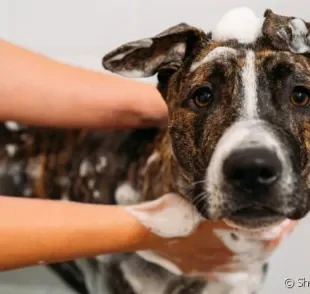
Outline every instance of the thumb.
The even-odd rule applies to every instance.
[[[139,221],[144,226],[154,234],[164,238],[186,237],[194,231],[202,220],[202,218],[194,206],[189,203],[184,197],[174,193],[169,193],[153,201],[145,202],[141,204],[129,206],[125,206],[125,210]]]

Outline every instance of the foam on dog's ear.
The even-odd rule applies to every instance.
[[[265,19],[263,27],[263,33],[265,37],[267,37],[275,49],[289,51],[293,53],[299,54],[310,53],[310,24],[299,18],[293,17],[289,17],[275,14],[271,9],[266,10],[264,15]]]
[[[143,39],[138,41],[128,43],[116,49],[104,56],[102,64],[105,69],[123,76],[136,78],[147,77],[154,75],[162,68],[169,69],[177,69],[182,63],[187,53],[190,46],[198,45],[200,40],[202,42],[207,37],[202,31],[183,23],[171,28],[152,38]]]

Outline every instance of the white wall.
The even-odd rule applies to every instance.
[[[262,14],[266,8],[271,8],[277,13],[298,16],[310,21],[310,0],[265,0],[255,1],[219,0],[215,1],[201,0],[184,1],[180,0],[80,0],[0,0],[0,36],[34,50],[59,60],[97,70],[101,70],[101,58],[108,51],[125,42],[153,35],[167,28],[180,22],[185,22],[210,30],[224,12],[236,6],[246,5],[254,9],[258,14]],[[310,281],[310,221],[308,217],[293,235],[276,253],[273,258],[272,273],[269,277],[264,293],[310,293],[310,288],[297,288],[286,290],[284,284],[285,278],[306,278]],[[20,273],[13,272],[9,274],[0,274],[0,284],[4,284],[5,280],[14,283],[14,277],[20,281]],[[8,293],[7,288],[2,290],[0,286],[0,293]],[[22,292],[9,292],[13,293],[24,293]]]
[[[279,13],[291,14],[310,19],[310,9],[305,9],[307,1],[264,0],[260,1],[241,1],[225,0],[219,1],[195,0],[189,1],[183,0],[113,0],[109,1],[105,0],[0,0],[0,36],[32,49],[61,60],[95,69],[101,69],[101,57],[108,51],[125,42],[156,34],[168,27],[184,21],[208,30],[216,23],[225,11],[238,5],[246,5],[252,7],[258,14],[262,14],[267,7],[274,9]]]

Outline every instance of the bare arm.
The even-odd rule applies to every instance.
[[[214,229],[215,223],[204,223],[202,227],[195,231],[199,223],[193,219],[191,224],[184,229],[183,224],[179,229],[177,225],[185,214],[194,216],[191,206],[183,200],[172,195],[173,197],[163,197],[155,201],[127,207],[117,206],[86,204],[46,200],[15,198],[0,196],[0,271],[9,270],[34,265],[65,261],[85,257],[118,252],[132,252],[138,250],[153,249],[168,259],[176,257],[179,267],[185,271],[189,271],[196,267],[202,270],[214,266],[214,262],[211,257],[208,264],[201,264],[201,257],[204,253],[208,257],[212,256],[212,248],[220,247],[217,241],[210,232]],[[172,227],[167,223],[169,216],[164,214],[166,209],[169,214],[174,210],[175,223]],[[227,255],[224,250],[221,255],[225,259]],[[161,236],[162,232],[166,237]]]
[[[154,126],[166,123],[167,109],[163,101],[154,86],[106,74],[98,73],[63,64],[0,40],[0,100],[2,101],[0,109],[0,120],[15,120],[23,123],[44,126],[68,127],[115,128]],[[103,206],[14,198],[0,196],[0,271],[36,264],[43,261],[48,263],[81,257],[120,251],[130,251],[139,248],[145,248],[150,235],[142,225],[120,207],[112,206]]]
[[[148,232],[138,221],[119,206],[96,205],[33,199],[23,199],[0,196],[0,213],[1,217],[0,226],[0,271],[8,270],[32,265],[64,261],[82,257],[86,257],[122,251],[126,252],[149,247],[157,238]]]
[[[42,126],[119,128],[143,126],[153,126],[166,123],[167,110],[165,105],[154,85],[143,83],[137,81],[124,79],[117,76],[87,70],[60,63],[48,58],[11,44],[0,39],[0,95],[2,103],[0,109],[0,120],[14,120],[29,124],[38,124]]]
[[[0,197],[0,271],[9,270],[38,264],[58,262],[110,253],[123,252],[131,252],[139,250],[151,249],[167,259],[172,261],[182,272],[199,273],[209,272],[229,261],[232,255],[230,251],[214,233],[214,229],[229,229],[223,222],[204,221],[198,217],[190,204],[177,195],[167,194],[155,201],[125,207],[119,206],[98,205],[33,199],[24,199],[5,197]],[[173,214],[173,222],[170,221]]]

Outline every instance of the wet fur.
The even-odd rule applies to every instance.
[[[8,195],[103,204],[117,204],[116,190],[125,183],[130,185],[137,194],[133,200],[138,202],[154,199],[168,192],[177,192],[190,199],[204,216],[208,217],[208,194],[204,202],[197,198],[205,190],[201,182],[218,142],[224,133],[239,117],[241,105],[240,79],[239,70],[244,66],[246,50],[255,50],[256,60],[255,66],[258,77],[258,90],[260,117],[271,126],[277,137],[281,139],[293,165],[294,175],[298,176],[293,197],[288,198],[289,207],[294,208],[291,218],[301,218],[309,209],[309,166],[310,124],[308,111],[297,111],[288,104],[287,95],[294,82],[302,82],[310,87],[310,60],[308,54],[298,55],[290,53],[286,43],[273,37],[276,27],[290,20],[266,11],[267,18],[263,29],[265,36],[258,39],[255,44],[239,44],[235,39],[225,42],[211,41],[212,35],[184,24],[174,27],[153,38],[152,47],[147,40],[139,50],[132,50],[140,45],[132,42],[105,56],[104,63],[106,68],[116,72],[138,70],[147,76],[158,73],[158,88],[169,107],[169,125],[167,130],[150,129],[110,132],[96,130],[65,130],[24,126],[15,129],[6,124],[0,125],[0,193]],[[99,280],[104,281],[112,294],[136,294],[132,282],[139,277],[145,286],[144,293],[150,294],[159,289],[152,284],[163,286],[161,294],[203,293],[208,282],[186,277],[178,277],[155,265],[149,263],[134,254],[122,254],[109,257],[103,263],[95,258],[78,262],[56,264],[51,266],[64,280],[82,294],[103,293],[94,289]],[[216,86],[216,102],[207,110],[198,114],[189,109],[186,98],[195,85],[202,85],[206,80]],[[192,62],[200,60],[217,46],[226,46],[237,49],[240,54],[237,59],[232,58],[209,63],[190,73]],[[228,198],[221,202],[221,213],[238,205]],[[277,197],[271,205],[281,205],[283,199]],[[266,266],[262,265],[261,274],[262,280],[266,273]],[[129,55],[118,59],[112,58],[125,52]],[[125,278],[129,272],[136,277]],[[221,293],[229,293],[230,289],[223,289]]]

